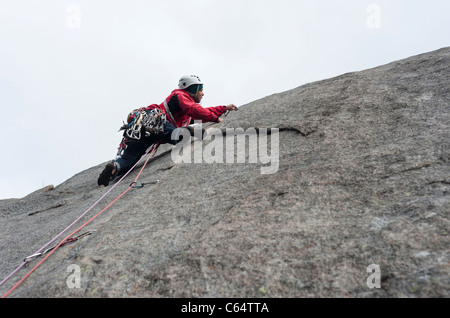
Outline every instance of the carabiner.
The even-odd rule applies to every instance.
[[[134,184],[138,183],[135,181],[130,184],[130,187],[133,189],[140,189],[144,187],[145,185],[154,184],[160,183],[159,182],[159,180],[155,180],[155,181],[148,183],[142,183],[139,185],[135,186]]]
[[[144,187],[144,185],[142,182],[141,185],[137,186],[134,186],[134,184],[138,183],[136,182],[132,182],[130,185],[131,188],[134,189],[139,189]]]
[[[42,255],[42,253],[38,252],[40,253],[36,253],[25,258],[24,261],[24,262],[27,261],[31,261],[32,259]]]

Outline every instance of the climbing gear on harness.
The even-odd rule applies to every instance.
[[[148,137],[151,135],[155,135],[160,134],[164,132],[164,126],[166,122],[166,116],[162,110],[156,108],[148,111],[142,109],[135,112],[134,120],[130,123],[129,123],[125,133],[127,137],[138,140],[140,140],[143,136]],[[125,128],[123,125],[121,129]]]
[[[127,144],[128,138],[124,136],[122,139],[120,145],[119,143],[118,151],[116,156],[118,157],[121,156],[122,152],[124,151],[127,146]],[[126,129],[125,127],[124,129]]]
[[[76,241],[84,237],[92,234],[95,230],[91,231],[89,231],[79,235],[73,238],[67,238],[63,243],[59,244],[59,246],[65,245]],[[31,261],[31,260],[40,256],[44,255],[50,251],[56,248],[58,245],[56,245],[52,247],[47,249],[43,252],[36,253],[25,258],[24,261]]]
[[[124,151],[127,146],[128,139],[139,140],[144,137],[148,137],[151,135],[158,135],[163,133],[165,124],[167,120],[166,115],[163,110],[157,109],[152,109],[148,111],[144,108],[136,109],[128,115],[127,119],[127,123],[123,122],[123,125],[120,127],[119,132],[124,130],[123,137],[120,144],[118,148],[117,157],[121,156],[122,152]]]

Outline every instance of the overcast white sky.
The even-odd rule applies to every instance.
[[[196,74],[206,83],[203,107],[234,103],[240,106],[260,98],[297,87],[306,83],[377,66],[414,55],[450,46],[450,0],[232,0],[172,0],[156,1],[144,0],[0,0],[0,105],[2,134],[0,162],[0,199],[22,197],[49,184],[58,185],[79,172],[114,158],[121,138],[118,130],[130,109],[161,102],[175,88],[181,74]]]

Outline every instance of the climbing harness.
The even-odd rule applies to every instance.
[[[118,185],[124,179],[128,176],[140,162],[144,160],[145,156],[149,154],[149,155],[135,179],[134,183],[136,183],[149,160],[157,150],[160,144],[159,142],[149,147],[146,152],[138,162],[114,185],[98,200],[65,229],[35,253],[31,259],[26,258],[22,264],[16,268],[13,272],[0,282],[0,286],[15,274],[20,269],[27,264],[30,260],[34,258],[34,255],[39,253],[68,230],[91,210]],[[126,190],[104,208],[89,220],[65,238],[57,245],[44,252],[43,258],[29,272],[0,298],[6,298],[10,294],[24,281],[47,259],[61,246],[68,243],[68,240],[98,217],[108,209],[128,192],[132,189],[131,184]],[[79,239],[84,234],[78,236]]]
[[[77,241],[82,238],[91,234],[96,231],[89,231],[75,237],[66,239],[65,241],[60,244],[60,246],[61,246]],[[52,247],[47,249],[43,252],[39,252],[29,256],[24,259],[24,263],[26,261],[28,262],[40,256],[42,256],[46,254],[50,251],[56,248],[59,245],[56,245]]]

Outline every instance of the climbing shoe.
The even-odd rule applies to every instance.
[[[104,185],[105,187],[109,185],[109,182],[113,180],[114,179],[117,172],[117,170],[115,166],[114,163],[110,162],[112,163],[108,163],[105,168],[100,175],[98,179],[98,185]],[[113,174],[113,169],[114,171],[116,169],[116,170]]]

